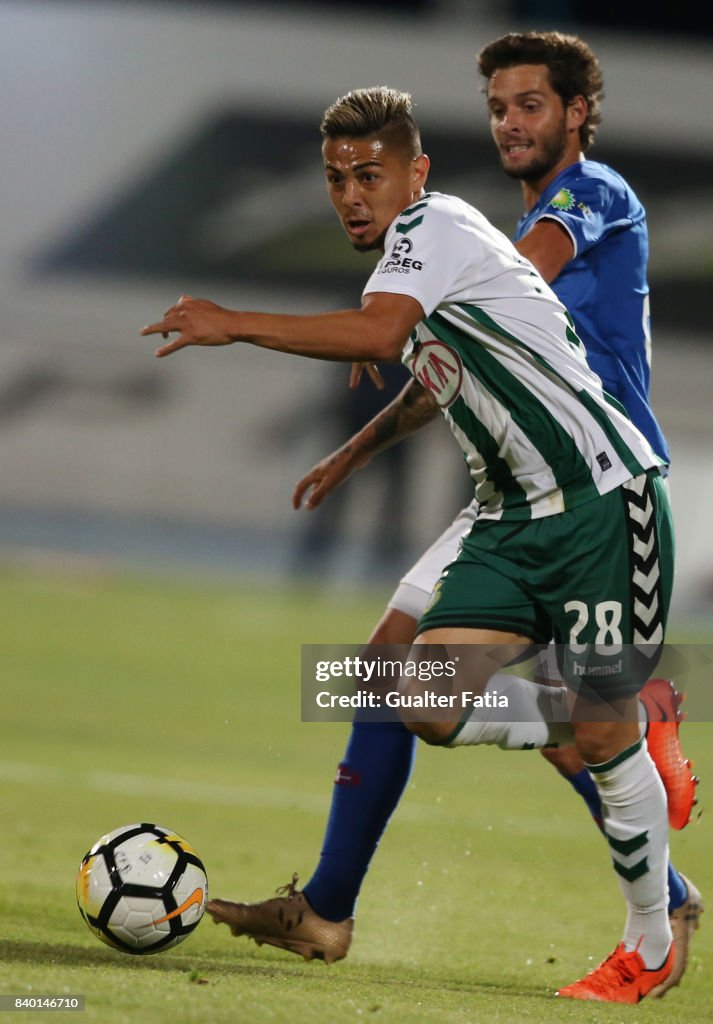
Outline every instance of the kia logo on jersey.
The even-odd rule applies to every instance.
[[[463,373],[462,361],[456,350],[437,340],[424,342],[418,349],[413,362],[413,373],[419,381],[432,395],[440,407],[444,408],[450,405],[458,396],[462,387]]]

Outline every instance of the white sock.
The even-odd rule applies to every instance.
[[[448,747],[475,745],[497,745],[504,750],[518,750],[539,748],[547,746],[565,746],[573,743],[573,733],[567,717],[566,689],[561,686],[548,686],[509,674],[499,673],[490,678],[484,694],[508,698],[508,708],[486,706],[474,709]],[[648,723],[645,706],[641,702],[640,735],[645,736]]]
[[[489,680],[483,696],[490,695],[493,706],[475,707],[448,746],[496,744],[503,749],[529,749],[551,745],[563,745],[573,742],[573,735],[568,720],[566,689],[559,686],[546,686],[512,675],[498,673]],[[497,706],[500,698],[507,698],[507,706]]]
[[[646,748],[645,741],[640,740],[635,745],[602,765],[586,765],[596,783],[602,802],[603,824],[621,889],[628,906],[628,914],[623,939],[626,951],[638,950],[649,970],[660,967],[668,952],[672,939],[667,907],[668,826],[666,794],[660,778]]]

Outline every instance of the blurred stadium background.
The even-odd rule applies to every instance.
[[[76,862],[101,831],[141,817],[175,826],[200,847],[217,894],[261,899],[297,868],[305,876],[319,848],[331,779],[348,727],[302,724],[296,683],[300,642],[360,642],[401,569],[446,525],[469,494],[465,471],[443,424],[434,424],[390,462],[382,456],[312,517],[290,510],[293,482],[371,411],[373,392],[350,399],[345,369],[251,350],[189,351],[160,364],[137,331],[185,291],[238,307],[303,312],[356,304],[371,261],[347,247],[324,196],[317,126],[323,108],[351,87],[387,83],[413,92],[437,189],[462,193],[509,233],[520,213],[520,189],[501,175],[489,136],[474,57],[482,45],[506,30],[552,26],[578,31],[593,44],[604,65],[607,95],[596,155],[628,176],[649,210],[654,341],[654,403],[672,444],[679,551],[675,617],[680,637],[713,637],[713,407],[709,298],[713,281],[712,15],[681,2],[661,13],[634,2],[591,9],[580,0],[446,0],[358,3],[0,0],[0,108],[2,229],[0,233],[0,621],[2,625],[0,800],[8,824],[0,856],[0,992],[83,992],[102,1024],[138,1019],[148,1004],[155,1021],[282,1021],[349,1020],[366,1011],[385,1022],[574,1020],[550,993],[606,950],[620,907],[617,887],[582,807],[537,756],[484,751],[461,759],[423,748],[405,799],[370,871],[354,950],[337,975],[313,972],[276,951],[233,943],[211,926],[167,958],[117,958],[94,942],[72,905]],[[671,1024],[711,1021],[710,985],[703,967],[713,948],[704,922],[683,988],[646,1015]],[[704,819],[671,839],[676,862],[705,888],[711,853]],[[704,779],[712,775],[710,725],[687,724],[686,748]],[[620,1011],[600,1009],[598,1021],[619,1024]]]
[[[191,352],[161,364],[136,332],[185,291],[244,308],[311,311],[357,303],[370,263],[347,248],[323,194],[317,126],[321,112],[336,96],[356,86],[385,83],[412,91],[433,165],[431,185],[469,198],[509,234],[520,211],[519,188],[501,174],[490,142],[474,56],[487,41],[509,28],[556,27],[578,31],[595,46],[606,73],[604,122],[594,153],[627,175],[647,206],[650,226],[655,406],[671,441],[675,466],[672,483],[679,538],[676,614],[687,619],[713,620],[713,545],[708,516],[713,500],[713,369],[708,308],[713,275],[713,122],[706,112],[713,82],[711,19],[680,4],[658,16],[637,4],[623,5],[623,23],[576,0],[376,3],[120,2],[6,0],[0,7],[0,128],[4,142],[0,276],[3,330],[0,345],[0,559],[13,562],[59,552],[91,559],[120,559],[145,568],[173,566],[281,579],[308,571],[341,588],[392,580],[449,520],[468,494],[464,471],[442,424],[433,425],[388,470],[403,497],[400,512],[376,462],[307,530],[308,516],[290,511],[293,481],[344,436],[371,396],[348,398],[345,369],[253,351]],[[378,534],[387,542],[365,547]]]

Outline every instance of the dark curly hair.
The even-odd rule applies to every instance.
[[[548,68],[550,84],[566,105],[577,96],[583,96],[588,106],[587,116],[579,130],[581,147],[585,152],[593,142],[596,130],[601,121],[600,103],[604,96],[602,71],[598,60],[588,45],[578,37],[553,31],[543,32],[508,33],[486,46],[478,55],[478,66],[481,73],[488,82],[496,70],[525,64],[532,65],[543,65]]]

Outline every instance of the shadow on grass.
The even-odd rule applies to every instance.
[[[167,950],[164,955],[153,954],[135,955],[121,953],[97,944],[96,948],[76,944],[23,941],[0,940],[0,962],[23,964],[40,967],[57,966],[82,968],[97,967],[127,971],[140,970],[159,971],[166,974],[204,973],[218,970],[222,973],[264,974],[270,976],[278,976],[284,973],[278,966],[272,964],[258,965],[251,963],[226,965],[216,960],[182,954],[176,955]]]
[[[60,966],[82,969],[91,967],[129,971],[156,971],[166,975],[199,975],[210,983],[228,977],[250,977],[254,979],[291,979],[297,984],[321,988],[326,982],[331,987],[339,983],[339,977],[351,986],[357,978],[361,984],[385,989],[404,990],[420,993],[448,992],[463,995],[488,995],[551,1000],[554,988],[522,984],[515,980],[486,980],[473,977],[457,977],[400,966],[389,968],[365,964],[346,964],[334,967],[316,961],[310,964],[288,961],[264,960],[264,954],[251,951],[232,957],[198,957],[181,954],[131,956],[100,947],[92,948],[80,945],[24,941],[0,940],[0,962],[22,964],[39,967]]]
[[[499,980],[479,978],[475,976],[459,977],[441,973],[433,964],[430,970],[426,969],[409,968],[399,965],[388,968],[355,964],[350,967],[350,980],[358,979],[375,987],[386,989],[400,989],[422,994],[444,992],[455,993],[465,996],[487,995],[512,998],[540,998],[550,1001],[554,992],[554,987],[548,986],[525,985],[516,979],[503,979]]]
[[[424,997],[429,993],[448,992],[465,996],[506,996],[510,998],[536,998],[550,1001],[558,984],[526,984],[524,978],[502,978],[498,979],[478,977],[475,972],[462,976],[449,973],[447,967],[432,963],[422,968],[396,964],[386,966],[375,963],[349,961],[327,966],[321,959],[306,962],[293,955],[288,957],[266,945],[259,951],[253,944],[240,943],[233,954],[231,944],[226,948],[230,951],[192,962],[193,967],[214,978],[243,976],[272,978],[276,977],[310,988],[321,990],[327,985],[332,993],[341,980],[347,987],[356,984],[386,991],[403,989]]]

